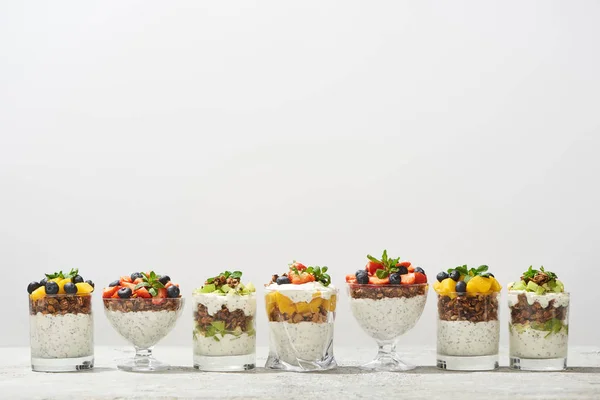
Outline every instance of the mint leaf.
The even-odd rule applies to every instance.
[[[135,290],[139,289],[143,287],[150,287],[150,284],[147,282],[142,282],[138,284],[137,284],[134,289]]]
[[[479,266],[476,270],[477,273],[482,273],[487,271],[489,267],[486,265],[483,265]]]
[[[242,272],[240,271],[236,271],[232,272],[230,276],[233,278],[240,279],[242,276]]]
[[[156,289],[152,287],[147,291],[154,297],[155,297],[159,294],[158,293]]]
[[[388,271],[387,271],[383,269],[378,269],[376,272],[376,276],[380,279],[384,279],[389,275]]]

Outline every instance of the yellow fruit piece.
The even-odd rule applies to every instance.
[[[46,293],[45,290],[45,286],[42,286],[37,289],[33,291],[30,295],[30,299],[35,301],[45,297]]]
[[[77,290],[77,294],[79,295],[83,295],[92,293],[94,289],[92,286],[85,282],[80,282],[82,283],[76,283]]]
[[[320,291],[316,291],[312,294],[312,298],[314,298],[321,297],[321,293]]]
[[[54,278],[47,281],[52,281],[58,283],[64,278],[56,277],[58,278]]]
[[[433,285],[433,288],[436,293],[440,293],[441,288],[441,284],[440,282],[436,280]]]
[[[475,276],[467,282],[467,293],[486,293],[490,290],[492,283],[490,278],[483,277],[479,276]]]
[[[490,290],[493,292],[500,292],[502,288],[502,287],[499,283],[495,278],[491,277],[490,280],[492,281],[491,288]]]
[[[295,311],[296,313],[296,308],[294,304],[291,299],[284,295],[278,292],[276,292],[276,303],[281,313],[285,313],[289,315],[292,315]]]
[[[323,302],[323,299],[319,297],[320,298],[313,298],[313,299],[310,303],[310,311],[315,313],[320,311],[319,310]]]
[[[304,302],[297,302],[299,303],[295,303],[296,309],[297,307],[297,312],[301,314],[309,313],[310,311],[310,307],[308,303]]]
[[[329,310],[329,311],[333,312],[336,310],[337,302],[337,297],[336,295],[332,295],[329,300],[329,302],[328,307],[325,308]]]
[[[57,283],[59,287],[59,290],[58,294],[65,294],[64,285],[67,283],[71,282],[71,281],[70,277],[69,279],[63,279],[58,281]]]
[[[445,278],[440,284],[440,289],[439,294],[446,295],[450,295],[450,294],[455,292],[456,290],[456,281],[450,278]]]

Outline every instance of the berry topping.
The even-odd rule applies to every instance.
[[[178,298],[180,294],[180,288],[175,285],[171,285],[166,289],[168,298]]]
[[[528,270],[524,272],[519,282],[509,284],[508,290],[533,292],[539,295],[542,295],[548,293],[560,293],[564,292],[564,286],[555,273],[545,270],[543,266],[538,270],[534,269],[531,265]]]
[[[120,281],[118,280],[116,280],[112,282],[109,285],[109,287],[118,287],[120,285]]]
[[[328,269],[326,266],[322,267],[316,266],[306,266],[295,261],[289,264],[289,270],[287,273],[287,277],[291,284],[302,284],[312,282],[318,282],[327,287],[331,282],[331,278],[327,273]],[[279,275],[273,275],[272,278],[271,283],[278,283]],[[352,283],[355,279],[349,275],[345,278],[347,282]]]
[[[419,267],[415,268],[409,261],[400,261],[400,258],[393,258],[389,257],[385,249],[382,254],[381,259],[377,259],[371,255],[367,255],[368,262],[364,270],[356,273],[355,280],[358,283],[366,282],[368,278],[369,284],[374,284],[383,285],[388,284],[395,285],[422,284],[427,283],[427,278],[423,269]],[[352,278],[347,277],[347,283],[354,283]],[[366,278],[363,274],[367,274]]]
[[[289,284],[291,283],[290,279],[286,276],[281,276],[276,279],[276,282],[278,285]]]
[[[393,273],[389,275],[389,282],[390,284],[397,285],[401,284],[401,275],[398,273]]]
[[[178,289],[171,289],[171,293],[173,293],[173,297],[180,297],[180,293],[178,285],[171,282],[169,277],[165,274],[163,277],[167,284],[161,282],[162,278],[153,271],[146,272],[148,273],[139,272],[135,272],[130,275],[121,276],[119,280],[114,281],[109,284],[109,287],[104,289],[102,297],[105,298],[151,298],[153,304],[159,305],[163,303],[169,294],[168,288],[173,285]],[[79,294],[84,290],[90,290],[87,288],[93,288],[93,283],[88,282],[77,284]]]
[[[95,288],[95,283],[94,285],[93,281],[89,280],[86,280],[85,283],[86,283],[92,287],[93,288]]]
[[[66,283],[63,288],[64,288],[65,293],[69,294],[73,294],[77,293],[78,289],[75,283],[69,282],[70,283]]]
[[[79,276],[81,275],[77,275],[73,277],[72,280],[73,283],[83,283],[84,281],[83,277]]]
[[[398,273],[401,275],[408,274],[409,272],[408,267],[401,265],[397,267],[398,269]]]
[[[139,278],[143,278],[143,277],[142,273],[138,272],[135,272],[130,275],[130,277],[132,282]]]
[[[415,273],[407,273],[409,274],[401,275],[401,283],[404,284],[415,284],[416,282],[416,278]]]
[[[457,281],[460,279],[460,272],[458,270],[454,270],[450,272],[449,276],[452,280]]]
[[[421,273],[421,274],[425,275],[425,271],[420,267],[416,267],[414,271],[415,272]]]
[[[460,281],[456,283],[455,287],[455,291],[458,293],[465,293],[467,290],[467,285],[464,281]]]
[[[59,290],[59,287],[57,283],[53,281],[47,281],[45,285],[45,290],[46,294],[58,294]]]
[[[368,284],[369,282],[369,276],[367,271],[365,270],[360,270],[355,273],[356,283],[361,284]]]
[[[41,285],[39,286],[45,286],[46,282],[47,282],[47,278],[42,278],[44,279],[40,280],[39,284]]]
[[[131,297],[133,293],[132,289],[128,287],[124,287],[120,289],[119,289],[117,293],[119,298],[126,299]]]
[[[29,283],[27,290],[29,294],[30,294],[41,286],[43,286],[39,284],[41,283],[35,282],[33,282]]]
[[[448,273],[444,271],[443,271],[439,273],[438,273],[436,277],[437,281],[440,282],[441,282],[449,277]]]
[[[170,281],[170,277],[168,275],[164,275],[162,276],[158,279],[160,283],[161,282],[164,286],[165,285]]]

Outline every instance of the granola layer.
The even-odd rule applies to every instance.
[[[362,298],[367,299],[371,299],[375,300],[385,298],[401,298],[399,297],[409,298],[421,295],[425,295],[428,288],[428,285],[396,285],[366,286],[357,284],[355,285],[349,285],[351,298],[360,299]]]
[[[449,321],[459,321],[482,322],[493,321],[498,320],[498,299],[496,294],[482,294],[472,295],[462,294],[464,295],[446,296],[442,295],[438,296],[438,312],[440,320]]]
[[[310,311],[302,313],[294,312],[291,314],[286,313],[282,313],[277,305],[275,305],[271,312],[268,315],[268,320],[271,322],[284,322],[293,323],[306,322],[323,323],[327,322],[328,318],[328,311],[325,307],[321,306],[318,308],[318,312],[314,312]]]
[[[252,323],[254,315],[246,316],[243,310],[237,309],[232,312],[224,305],[222,305],[221,309],[212,315],[209,314],[208,309],[204,304],[198,304],[197,308],[194,312],[194,318],[196,325],[201,331],[205,331],[213,325],[213,322],[222,321],[226,331],[234,331],[239,328],[242,332],[246,332],[252,329],[253,325]]]
[[[177,311],[181,304],[181,299],[177,298],[164,298],[160,304],[153,304],[153,299],[133,298],[128,299],[104,299],[104,307],[110,311],[121,312],[164,311]]]
[[[527,300],[527,296],[524,292],[517,296],[518,301],[514,305],[510,307],[511,311],[511,322],[514,324],[525,324],[529,322],[535,322],[543,324],[553,319],[556,319],[562,321],[565,319],[567,311],[567,307],[562,306],[554,307],[555,299],[550,300],[545,308],[537,301],[530,305]]]
[[[46,295],[46,296],[36,300],[30,300],[30,314],[35,316],[38,312],[47,315],[83,314],[91,314],[91,296],[67,295]]]

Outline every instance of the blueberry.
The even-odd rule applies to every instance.
[[[357,283],[362,284],[368,284],[369,282],[369,278],[368,274],[366,270],[358,270],[355,275],[356,277]]]
[[[169,276],[168,275],[164,275],[159,278],[159,281],[164,285],[165,285],[171,280]]]
[[[47,278],[44,278],[39,282],[40,286],[45,286],[45,285],[47,282]]]
[[[393,273],[389,276],[389,280],[390,284],[399,285],[401,282],[401,278],[399,273]]]
[[[399,269],[398,274],[403,275],[407,274],[409,273],[407,267],[403,266],[398,266],[400,267],[396,267]]]
[[[136,272],[132,273],[130,277],[132,281],[136,281],[134,280],[138,278],[143,278],[143,275],[139,272]]]
[[[30,282],[27,288],[28,293],[30,294],[41,286],[40,283],[36,282]]]
[[[172,285],[167,288],[167,297],[170,298],[178,298],[180,294],[180,289],[176,285]]]
[[[93,281],[89,280],[84,281],[89,284],[91,286],[93,287],[91,288],[95,288],[95,283],[94,285]]]
[[[116,280],[112,282],[109,285],[109,287],[113,287],[118,286],[120,285],[120,281],[118,280]]]
[[[64,291],[68,294],[73,294],[77,293],[78,289],[76,285],[76,284],[69,282],[64,285]]]
[[[45,288],[46,294],[57,294],[59,290],[59,287],[57,283],[53,281],[48,281],[47,283],[46,281]]]
[[[455,281],[459,281],[460,277],[460,272],[456,270],[453,270],[449,275],[449,277]]]
[[[419,272],[420,273],[425,274],[425,271],[420,267],[416,267],[415,270],[415,272]]]
[[[457,293],[465,293],[466,291],[467,285],[464,281],[460,281],[456,283],[456,285],[455,289]]]
[[[83,283],[84,281],[84,280],[80,275],[76,275],[76,276],[72,278],[72,282],[75,283]]]
[[[436,279],[439,281],[437,282],[441,282],[449,277],[449,276],[446,272],[442,271],[443,272],[438,273],[436,277]]]
[[[126,299],[131,297],[132,295],[132,291],[130,288],[126,287],[119,289],[117,293],[118,293],[119,298]]]
[[[285,284],[289,284],[291,283],[289,278],[286,276],[281,276],[277,278],[276,283],[279,285]]]

